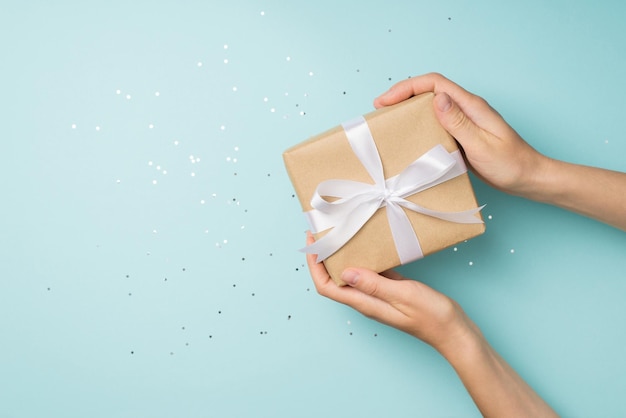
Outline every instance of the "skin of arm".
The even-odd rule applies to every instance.
[[[316,255],[307,253],[307,262],[314,283],[319,294],[351,307],[368,317],[417,337],[437,350],[453,367],[483,416],[488,417],[557,417],[555,413],[496,352],[488,343],[478,328],[455,301],[420,282],[405,278],[395,271],[388,271],[380,275],[367,269],[349,268],[341,275],[347,286],[339,287],[331,279],[322,263],[316,263]],[[307,246],[314,242],[313,235],[307,233]]]
[[[541,154],[524,141],[484,99],[471,93],[439,74],[432,73],[399,82],[373,102],[376,108],[392,105],[424,92],[435,92],[434,111],[441,125],[459,142],[469,166],[478,177],[495,188],[511,194],[558,206],[601,221],[626,231],[626,174],[618,172],[568,163],[552,159]],[[415,336],[433,347],[452,365],[482,414],[487,417],[552,417],[557,415],[488,343],[478,328],[455,301],[418,281],[407,279],[392,270],[380,275],[367,269],[349,268],[341,276],[347,286],[339,287],[332,281],[323,265],[315,262],[316,256],[309,254],[306,259],[317,290],[321,295],[352,307],[366,316]],[[313,235],[307,234],[307,244],[314,243]]]
[[[505,192],[560,207],[595,219],[626,231],[626,173],[619,172],[569,163],[552,159],[541,154],[524,141],[484,99],[471,93],[439,74],[433,73],[400,81],[373,102],[377,108],[394,104],[424,92],[435,92],[434,111],[440,123],[460,144],[471,168],[477,176],[492,186]]]

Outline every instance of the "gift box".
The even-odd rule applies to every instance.
[[[380,272],[418,259],[483,233],[485,229],[462,155],[455,140],[443,128],[436,119],[433,108],[433,93],[426,93],[394,105],[376,110],[309,139],[285,151],[283,157],[288,173],[317,242],[302,250],[318,255],[318,261],[322,261],[334,281],[339,285],[344,285],[339,276],[346,267],[364,267]]]

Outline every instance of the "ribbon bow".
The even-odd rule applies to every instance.
[[[311,245],[300,250],[304,252],[318,254],[317,261],[321,262],[337,251],[357,233],[379,208],[385,207],[393,239],[401,264],[405,264],[424,257],[417,237],[403,208],[440,219],[458,223],[483,223],[480,219],[474,216],[482,207],[459,212],[443,212],[429,209],[404,199],[409,196],[415,194],[465,173],[467,169],[459,150],[449,154],[442,145],[437,145],[410,164],[398,175],[385,179],[381,160],[367,123],[362,116],[342,124],[352,149],[374,181],[374,184],[355,181],[334,179],[321,182],[316,189],[311,201],[312,210],[305,213],[312,232],[316,233],[332,228],[328,233]],[[333,201],[327,201],[324,197],[339,198]]]

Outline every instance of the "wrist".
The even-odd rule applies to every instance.
[[[483,349],[487,342],[479,329],[463,311],[459,309],[457,321],[450,327],[445,336],[436,344],[432,345],[447,361],[453,365],[463,361],[463,358],[478,351]]]
[[[526,164],[525,171],[521,185],[517,190],[512,191],[512,194],[528,199],[538,201],[545,203],[550,203],[556,192],[554,185],[559,183],[555,178],[559,172],[558,166],[562,162],[540,154],[537,154],[535,158],[530,161]]]

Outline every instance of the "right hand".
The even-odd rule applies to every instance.
[[[331,279],[323,263],[317,263],[315,254],[307,254],[307,263],[315,286],[319,294],[351,307],[368,317],[412,335],[429,344],[447,358],[456,356],[456,352],[468,346],[480,344],[483,340],[482,334],[462,309],[458,303],[441,293],[420,282],[408,279],[392,270],[380,274],[364,268],[348,268],[340,276],[347,286],[340,287]],[[315,243],[312,234],[307,232],[307,246]]]

